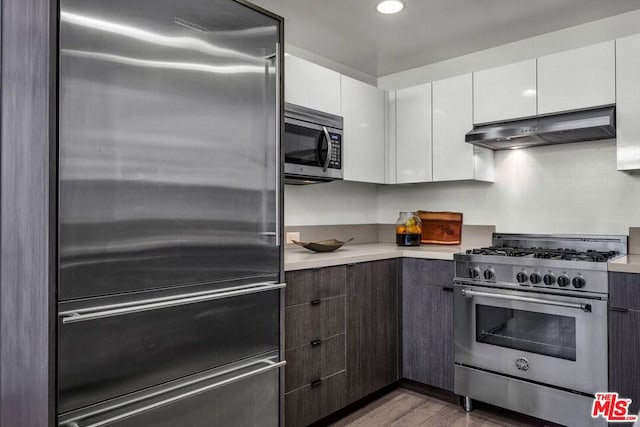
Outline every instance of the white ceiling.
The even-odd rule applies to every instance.
[[[397,15],[381,15],[375,10],[378,0],[251,0],[256,4],[285,17],[285,39],[287,43],[324,57],[371,76],[378,77],[523,39],[619,14],[640,8],[640,0],[405,0],[406,9]]]

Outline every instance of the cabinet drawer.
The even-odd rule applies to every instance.
[[[609,275],[609,302],[610,306],[638,310],[640,310],[640,274],[615,272],[611,272]]]
[[[286,350],[286,358],[287,362],[286,371],[286,392],[305,386],[320,378],[324,378],[344,370],[345,368],[345,335],[341,334],[336,336],[297,347],[291,350]]]
[[[306,303],[314,300],[325,299],[345,294],[346,269],[344,265],[340,266],[287,272],[286,276],[287,287],[285,293],[285,306],[289,306],[299,304]]]
[[[340,334],[344,332],[345,328],[345,297],[341,296],[321,301],[317,304],[306,303],[285,308],[285,348],[289,349],[306,344],[316,339],[321,339]]]
[[[340,373],[325,379],[319,384],[315,386],[308,386],[286,394],[285,397],[285,423],[286,427],[294,427],[305,426],[326,416],[340,409],[346,405],[346,377],[345,373]]]

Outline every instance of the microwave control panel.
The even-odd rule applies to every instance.
[[[331,158],[329,164],[329,168],[336,169],[341,169],[342,157],[342,153],[341,134],[332,133],[330,134],[332,145]]]

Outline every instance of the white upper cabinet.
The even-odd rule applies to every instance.
[[[615,43],[611,41],[538,58],[538,114],[542,114],[579,109],[615,103]]]
[[[619,170],[640,170],[640,34],[616,40],[616,90],[617,94],[616,111],[617,133],[617,164]]]
[[[471,144],[465,142],[465,134],[473,128],[472,87],[472,75],[468,74],[456,77],[438,81],[432,83],[433,143],[433,181],[473,180],[494,181],[493,152],[484,148],[475,147]]]
[[[537,114],[536,86],[536,59],[511,64],[473,73],[473,122],[477,124],[534,116]]]
[[[396,159],[396,91],[386,91],[385,118],[385,184],[395,184],[397,180],[396,171],[397,164]]]
[[[342,115],[344,119],[344,180],[377,183],[385,183],[385,110],[386,96],[385,91],[346,76],[341,76],[341,95]]]
[[[431,83],[428,83],[396,91],[396,183],[405,183],[428,182],[432,181],[432,124]]]
[[[291,55],[285,55],[285,102],[299,105],[332,114],[341,116],[340,73],[334,71]]]

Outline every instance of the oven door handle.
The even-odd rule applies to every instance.
[[[461,290],[461,293],[464,297],[471,298],[475,296],[506,300],[515,301],[535,303],[547,305],[558,306],[579,309],[585,312],[592,312],[592,304],[576,303],[548,300],[536,298],[512,295],[478,291],[466,288]]]
[[[323,167],[323,172],[326,172],[331,160],[332,156],[332,151],[333,149],[332,142],[329,131],[328,131],[327,127],[323,126],[323,132],[327,141],[327,154]]]

